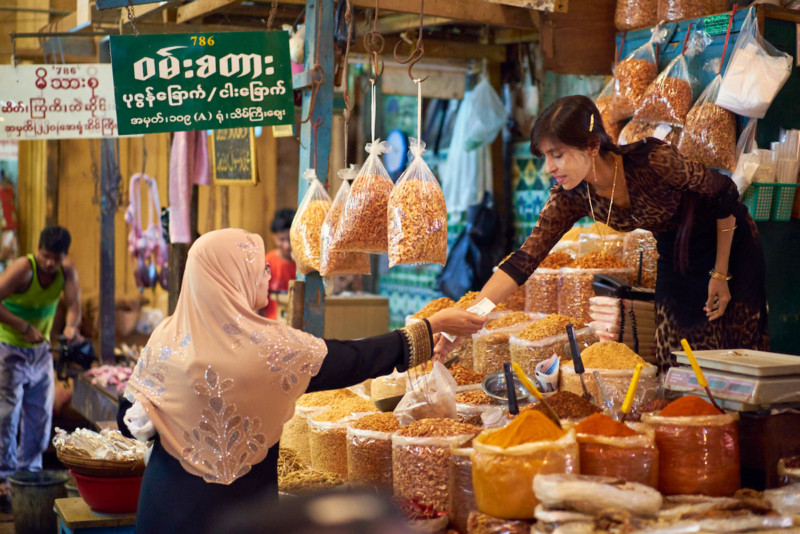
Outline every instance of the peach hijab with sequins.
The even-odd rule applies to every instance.
[[[269,448],[279,441],[283,425],[293,415],[295,401],[306,389],[311,377],[317,373],[327,352],[326,344],[319,338],[258,315],[256,311],[268,304],[264,245],[260,236],[237,229],[224,229],[203,234],[189,250],[180,294],[174,314],[166,318],[154,331],[142,352],[127,387],[127,392],[143,405],[167,452],[180,461],[185,470],[211,483],[230,484],[265,458]]]

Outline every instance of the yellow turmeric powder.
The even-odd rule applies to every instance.
[[[536,410],[526,410],[520,414],[506,426],[490,435],[483,440],[484,444],[505,448],[532,442],[554,440],[561,438],[566,433],[557,427],[547,416]]]

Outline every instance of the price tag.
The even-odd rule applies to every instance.
[[[661,124],[654,130],[653,137],[663,141],[666,137],[672,130],[672,126],[667,124]]]

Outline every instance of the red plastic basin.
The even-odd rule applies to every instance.
[[[104,513],[135,513],[137,508],[139,492],[142,480],[142,476],[124,477],[95,477],[83,475],[70,471],[76,480],[77,488],[82,498],[93,511]]]

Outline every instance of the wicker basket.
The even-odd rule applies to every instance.
[[[57,451],[57,457],[66,467],[79,474],[94,477],[125,477],[142,476],[145,468],[145,464],[143,459],[131,460],[126,461],[120,460],[105,460],[82,457],[65,452]]]

